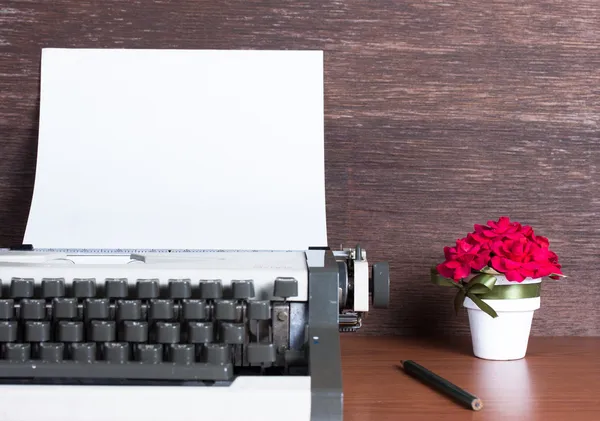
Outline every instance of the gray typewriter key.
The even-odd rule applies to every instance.
[[[246,327],[244,324],[228,323],[223,323],[221,326],[220,340],[225,343],[230,344],[242,344],[245,342],[246,334]]]
[[[279,277],[275,279],[274,292],[274,296],[284,298],[294,297],[298,295],[298,281],[294,278],[287,278]]]
[[[33,299],[22,299],[20,303],[20,315],[21,319],[28,320],[42,320],[46,318],[46,304],[45,300]]]
[[[50,341],[51,337],[51,326],[50,322],[44,321],[26,321],[24,328],[24,338],[25,342],[32,342],[37,343]]]
[[[109,301],[108,299],[96,299],[90,298],[85,300],[84,309],[84,315],[86,320],[101,319],[108,319],[110,314]]]
[[[29,298],[33,297],[34,293],[34,280],[29,278],[12,278],[9,293],[11,298],[19,299],[20,298]]]
[[[12,299],[3,299],[1,300],[0,301],[0,320],[6,320],[14,318],[14,300]]]
[[[24,362],[30,359],[31,353],[31,348],[30,344],[20,343],[8,343],[5,348],[5,359],[8,360],[18,362]]]
[[[244,299],[253,298],[255,294],[254,285],[252,280],[233,280],[232,285],[233,299]]]
[[[192,289],[191,280],[187,279],[170,279],[169,282],[169,298],[174,299],[181,299],[190,298],[192,295]]]
[[[47,342],[40,344],[39,350],[39,357],[42,361],[49,362],[59,362],[63,360],[64,350],[64,344],[60,343],[51,343]]]
[[[14,321],[0,321],[0,342],[12,342],[16,341],[18,332],[18,322]]]
[[[142,317],[142,302],[134,300],[119,300],[117,304],[117,313],[116,318],[121,321],[126,320],[140,320]]]
[[[82,342],[84,335],[84,329],[83,322],[63,321],[59,321],[57,327],[57,337],[58,341],[71,343],[74,342]]]
[[[136,349],[136,360],[143,363],[152,364],[156,364],[162,362],[162,354],[163,352],[162,345],[156,344],[139,344]]]
[[[176,364],[191,364],[195,362],[195,349],[194,345],[178,344],[174,344],[170,346],[169,352],[170,356],[170,361]]]
[[[201,280],[199,286],[200,284],[200,294],[201,298],[208,299],[217,299],[223,297],[223,289],[222,285],[221,280],[215,279],[217,280]]]
[[[77,362],[87,363],[95,361],[96,357],[96,343],[73,343],[71,346],[71,359]]]
[[[123,341],[128,342],[139,343],[148,342],[148,322],[126,321],[123,324]]]
[[[207,319],[207,306],[205,300],[197,300],[193,299],[191,300],[187,299],[182,302],[182,310],[184,320],[203,320]]]
[[[187,332],[188,333],[187,337],[189,343],[208,343],[213,342],[214,331],[213,322],[189,322]]]
[[[271,310],[270,301],[266,300],[255,301],[248,301],[248,318],[252,320],[269,320],[271,317]]]
[[[276,350],[273,344],[264,344],[252,343],[247,345],[247,356],[248,362],[252,365],[266,364],[275,362],[276,358]]]
[[[116,340],[116,323],[113,321],[98,320],[94,320],[90,322],[90,340],[94,342],[112,342]]]
[[[155,327],[156,331],[156,342],[162,344],[172,344],[180,342],[180,327],[179,323],[175,323],[157,322]]]
[[[128,284],[126,278],[108,278],[105,282],[105,294],[106,298],[126,298],[128,291]]]
[[[62,278],[43,278],[42,281],[42,298],[57,298],[64,297],[65,293],[65,280]]]
[[[150,303],[149,319],[154,320],[170,320],[174,318],[174,304],[172,300],[159,299],[153,299]]]
[[[231,358],[230,349],[229,345],[223,344],[207,344],[203,349],[203,360],[210,364],[226,364],[231,362]]]
[[[136,298],[141,299],[149,299],[158,298],[160,292],[159,283],[159,279],[138,279],[136,286]]]
[[[237,303],[232,300],[215,300],[215,318],[219,320],[236,320],[237,313],[236,308],[237,310]]]
[[[61,319],[75,319],[78,314],[77,299],[73,298],[57,298],[53,300],[53,307],[52,311],[54,319],[60,320]]]
[[[129,359],[129,344],[125,343],[112,342],[110,343],[104,344],[104,360],[111,363],[116,363],[121,364],[127,362]]]
[[[76,298],[94,298],[96,295],[96,282],[95,278],[77,278],[73,280],[72,288],[73,290],[73,296]]]

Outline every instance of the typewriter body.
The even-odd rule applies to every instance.
[[[246,420],[343,420],[343,401],[340,332],[355,331],[371,307],[386,307],[389,300],[389,268],[387,263],[370,264],[362,247],[334,251],[324,246],[301,251],[38,250],[28,245],[0,251],[0,419],[5,420],[77,420],[138,419],[146,421],[174,419]]]

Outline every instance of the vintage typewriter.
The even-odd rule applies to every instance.
[[[369,264],[366,253],[360,246],[334,251],[324,246],[301,251],[77,250],[39,250],[29,245],[0,250],[0,420],[106,420],[111,419],[170,420],[343,420],[343,405],[340,332],[358,330],[370,307],[387,307],[389,300],[389,268],[387,263]]]

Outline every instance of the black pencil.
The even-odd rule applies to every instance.
[[[422,381],[430,386],[447,395],[463,405],[473,410],[478,411],[483,408],[483,402],[477,397],[435,374],[424,367],[411,360],[404,361],[401,361],[401,365],[404,371]]]

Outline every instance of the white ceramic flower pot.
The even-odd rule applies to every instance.
[[[534,312],[540,308],[540,297],[521,299],[483,300],[496,311],[499,317],[493,318],[484,312],[471,300],[467,297],[464,302],[464,306],[468,311],[473,350],[475,356],[483,359],[494,360],[514,360],[522,358],[526,355]],[[496,285],[512,285],[516,283],[507,281],[504,276],[496,275]],[[528,278],[521,283],[540,283],[542,279],[532,279]]]

